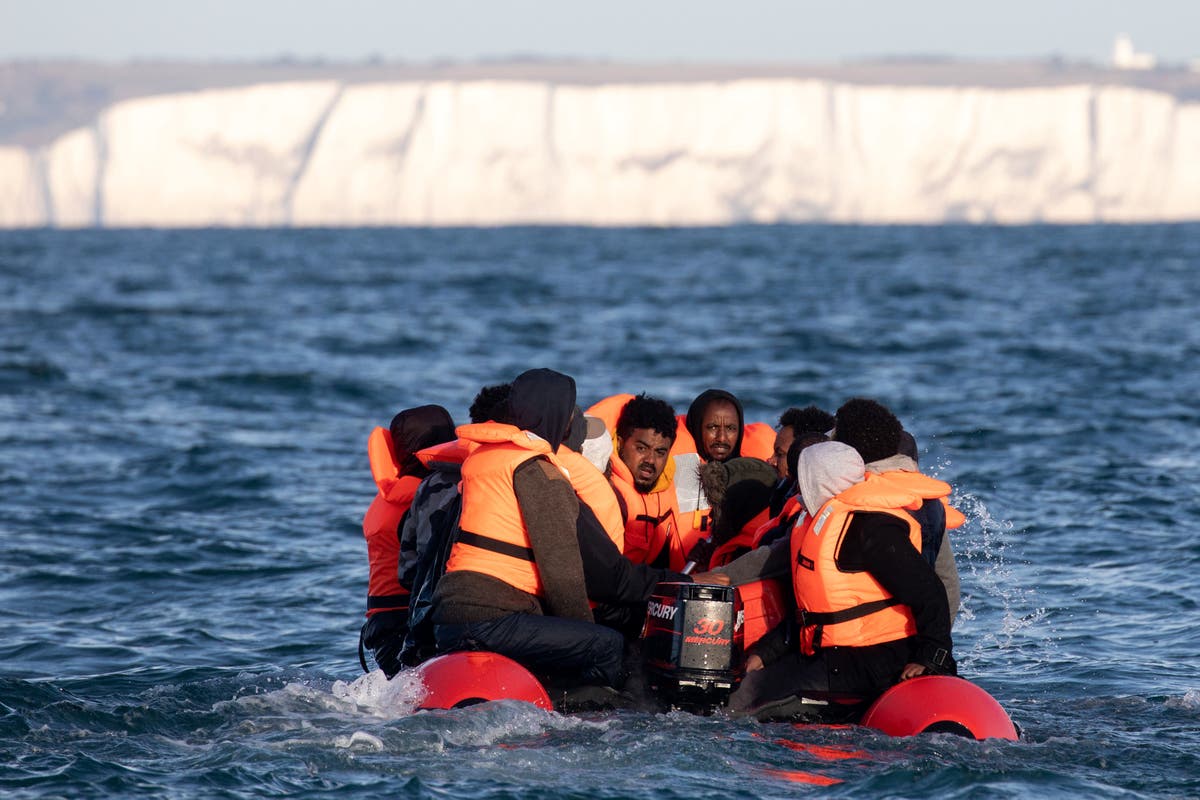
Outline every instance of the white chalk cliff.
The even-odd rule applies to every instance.
[[[113,104],[90,126],[67,133],[43,148],[0,146],[0,226],[431,225],[537,223],[701,225],[743,222],[1118,222],[1200,220],[1200,105],[1144,89],[1097,86],[1009,89],[872,86],[797,79],[756,79],[725,82],[587,85],[502,81],[342,84],[335,81],[271,84],[140,98]]]

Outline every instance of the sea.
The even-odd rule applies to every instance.
[[[804,225],[671,228],[8,230],[0,236],[0,798],[621,798],[1200,798],[1200,225],[875,227]],[[961,672],[998,700],[1021,730],[1019,741],[974,741],[943,733],[896,739],[865,728],[765,724],[725,715],[615,711],[561,715],[509,700],[449,711],[415,711],[422,690],[412,675],[363,674],[356,652],[368,577],[361,519],[375,492],[365,449],[370,432],[407,406],[440,403],[461,423],[477,390],[540,366],[575,376],[581,406],[617,392],[650,392],[682,410],[710,386],[735,392],[751,421],[775,423],[784,408],[870,397],[889,405],[917,439],[923,470],[950,483],[967,525],[952,533],[964,597],[952,634]]]

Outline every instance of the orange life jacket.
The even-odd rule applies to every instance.
[[[675,463],[669,459],[665,469],[649,492],[643,494],[634,486],[634,479],[628,466],[615,454],[610,461],[611,485],[620,495],[625,512],[624,555],[635,563],[664,567],[679,571],[685,565],[685,556],[679,536],[677,516],[678,508],[672,478]]]
[[[446,571],[467,570],[493,576],[529,594],[541,597],[545,593],[522,514],[513,487],[513,475],[518,466],[533,458],[544,457],[557,466],[557,458],[546,441],[513,425],[491,422],[461,425],[456,431],[460,439],[470,442],[470,451],[462,466],[462,506],[459,535],[447,560]]]
[[[946,511],[946,526],[948,530],[957,528],[965,524],[965,516],[957,509],[949,505],[948,498],[953,488],[945,482],[931,477],[919,472],[904,470],[890,470],[877,475],[916,494],[923,500],[939,499]]]
[[[709,569],[726,565],[741,555],[755,548],[757,539],[761,537],[760,530],[770,523],[769,513],[768,509],[764,509],[753,518],[735,535],[716,548],[711,557],[708,565]]]
[[[779,514],[763,522],[754,533],[753,547],[758,547],[766,536],[777,529],[782,525],[788,525],[789,528],[794,527],[801,514],[806,512],[800,495],[796,493],[787,498]]]
[[[556,453],[560,466],[565,469],[578,498],[590,508],[608,535],[620,551],[624,551],[625,533],[625,523],[615,491],[603,474],[587,459],[565,445],[561,445]]]
[[[595,403],[586,410],[585,414],[602,420],[606,428],[611,434],[615,434],[617,424],[621,412],[629,401],[635,398],[633,394],[622,393],[609,396]]]
[[[681,570],[684,564],[678,532],[678,508],[671,478],[675,469],[673,460],[669,460],[663,473],[650,493],[643,495],[634,487],[632,475],[617,453],[616,430],[621,411],[634,396],[626,392],[605,397],[587,409],[586,414],[601,419],[614,441],[614,451],[609,463],[613,476],[608,482],[615,497],[620,497],[617,512],[620,518],[622,533],[619,547],[628,558],[636,563],[655,564]]]
[[[964,514],[959,510],[950,505],[947,497],[941,497],[941,501],[946,511],[946,527],[947,531],[959,528],[965,524],[966,519]]]
[[[743,637],[743,647],[748,648],[790,616],[792,603],[788,590],[779,579],[765,578],[736,586],[736,592],[742,606],[741,614]]]
[[[458,439],[448,442],[431,446],[418,451],[414,454],[426,469],[434,469],[440,464],[462,465],[469,451],[468,443]]]
[[[800,648],[805,655],[812,655],[822,647],[845,646],[865,646],[907,638],[916,634],[916,624],[910,608],[899,603],[867,572],[843,572],[837,567],[836,558],[852,514],[865,511],[891,514],[908,524],[910,542],[918,553],[921,549],[921,530],[919,524],[905,509],[918,509],[923,501],[921,489],[929,491],[936,482],[949,494],[949,485],[916,473],[902,473],[917,476],[917,480],[872,474],[827,502],[814,517],[806,519],[792,534],[791,551],[795,598],[801,613]]]
[[[366,616],[370,617],[379,612],[408,609],[409,591],[399,583],[400,524],[411,503],[421,479],[415,476],[401,476],[395,460],[390,431],[381,427],[375,427],[368,440],[368,454],[373,477],[378,487],[377,494],[364,516],[363,530],[367,545],[370,568]]]
[[[685,554],[690,552],[694,545],[711,534],[710,506],[701,491],[697,497],[689,491],[678,493],[679,523],[681,545]],[[695,440],[686,427],[686,415],[677,415],[676,439],[669,454],[676,459],[679,471],[686,471],[690,474],[681,474],[677,480],[678,485],[691,485],[692,472],[697,472],[706,461],[699,455]],[[750,423],[745,425],[742,434],[741,455],[766,461],[773,453],[775,430],[765,423]],[[755,526],[766,520],[762,518],[756,518]]]
[[[681,414],[676,416],[676,436],[670,451],[672,457],[678,453],[697,453],[698,449],[697,445],[686,425],[686,414]]]
[[[769,460],[774,452],[774,444],[777,433],[773,427],[764,422],[752,422],[744,426],[741,448],[741,456],[752,457],[765,461]]]

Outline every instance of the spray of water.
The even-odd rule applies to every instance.
[[[329,690],[333,697],[353,705],[360,712],[383,718],[393,718],[413,713],[425,695],[425,688],[420,681],[418,674],[413,671],[403,671],[389,681],[383,671],[377,669],[358,677],[354,682],[335,681]]]
[[[966,516],[966,523],[960,528],[947,534],[952,541],[962,587],[962,601],[955,627],[956,655],[961,666],[989,671],[999,662],[1012,667],[1022,646],[1039,630],[1047,615],[1047,609],[1040,606],[1034,588],[1022,585],[1008,557],[1009,547],[1014,537],[1013,522],[995,517],[981,498],[956,488],[950,502]],[[950,461],[939,461],[932,472],[936,476],[949,466]],[[1053,647],[1052,639],[1045,637],[1040,640],[1040,647]]]

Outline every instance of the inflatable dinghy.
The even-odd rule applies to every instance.
[[[743,648],[763,633],[781,606],[777,593],[769,586],[734,587],[702,584],[661,583],[649,603],[641,644],[647,686],[663,705],[707,714],[720,709],[741,680]],[[975,739],[1018,739],[1017,729],[1001,705],[982,688],[962,678],[950,676],[922,676],[896,684],[873,700],[848,702],[841,708],[842,719],[898,737],[927,733],[952,733]],[[494,652],[472,651],[441,655],[414,669],[426,691],[420,709],[452,709],[495,700],[520,700],[548,710],[588,707],[621,707],[618,692],[600,687],[580,687],[579,692],[555,692],[557,703],[539,679],[519,663]],[[813,708],[838,704],[823,700],[811,703]]]

